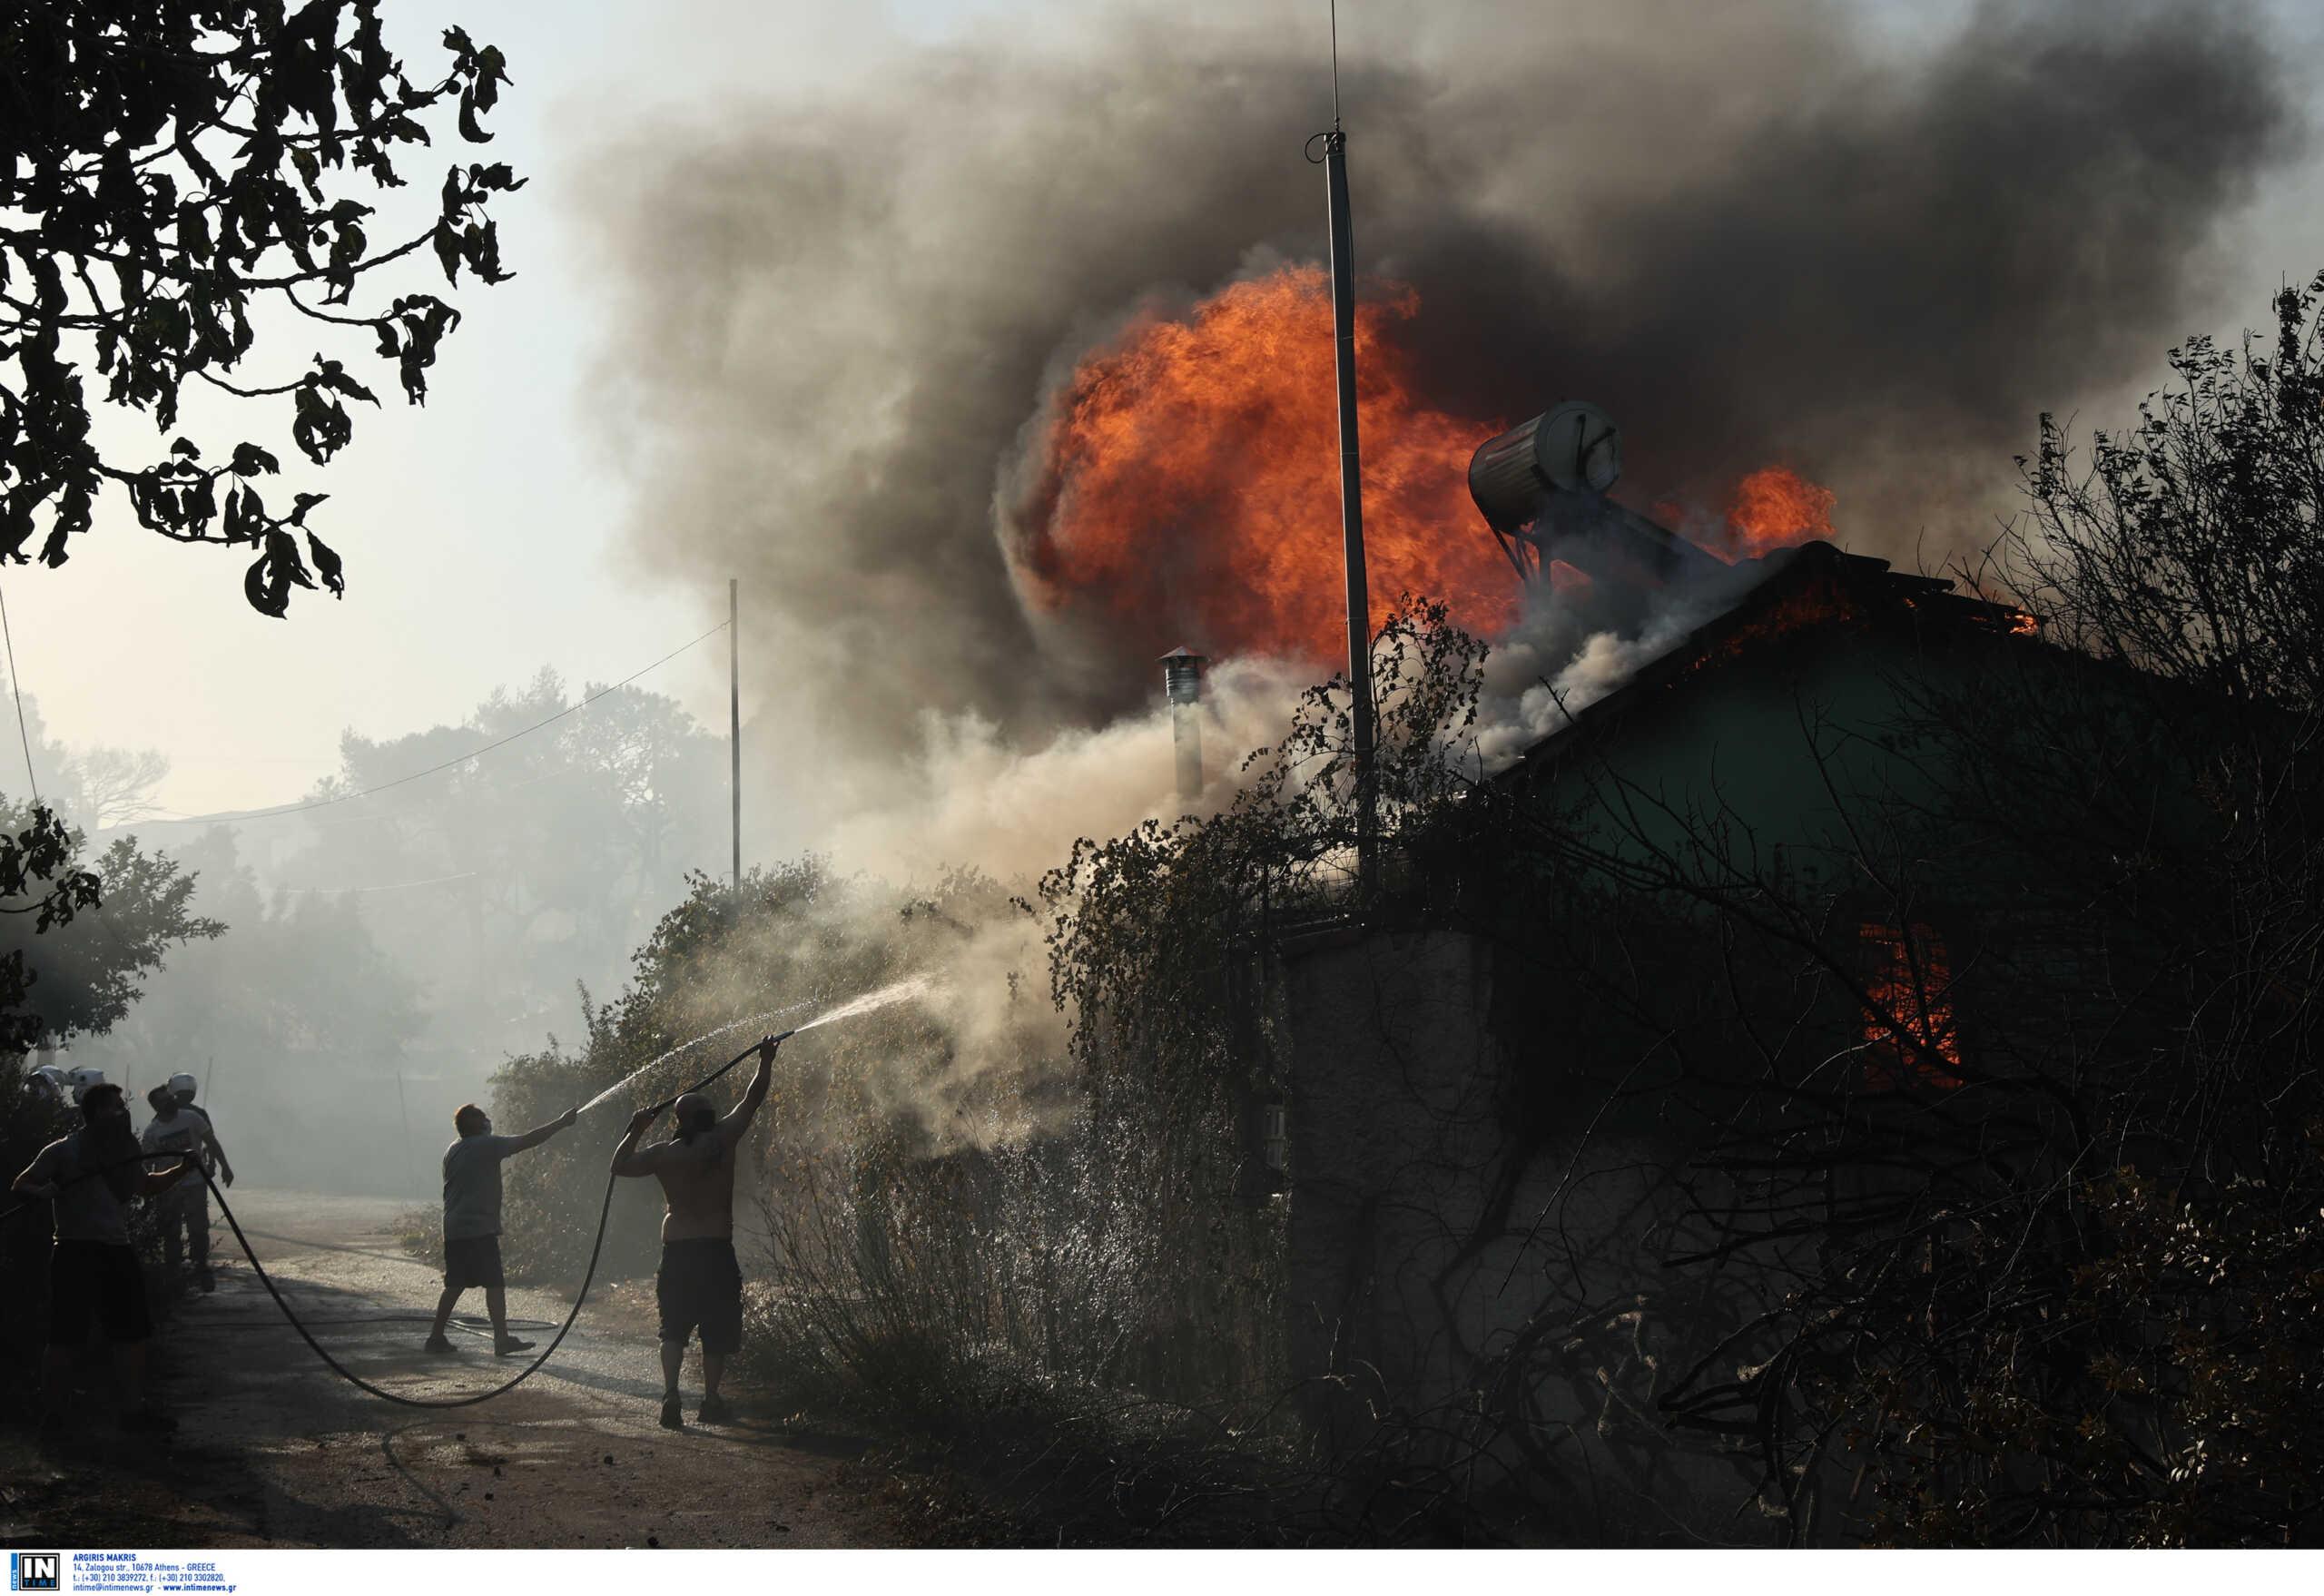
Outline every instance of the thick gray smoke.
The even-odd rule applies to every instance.
[[[2205,313],[2214,232],[2300,134],[2284,79],[2251,11],[2231,3],[1985,5],[1945,41],[1906,52],[1866,31],[1859,10],[1808,0],[1561,7],[1512,4],[1350,7],[1341,41],[1361,269],[1413,283],[1426,398],[1460,415],[1518,418],[1562,397],[1593,398],[1624,423],[1630,500],[1712,505],[1744,471],[1778,459],[1837,490],[1843,542],[1909,562],[1981,541],[2038,411],[2117,391]],[[814,839],[828,820],[880,805],[938,721],[970,714],[1013,748],[1112,721],[1152,696],[1140,660],[1181,640],[1157,635],[1098,659],[1047,655],[1009,582],[995,534],[995,486],[1024,448],[1045,387],[1148,296],[1209,293],[1257,259],[1321,257],[1323,182],[1301,146],[1330,116],[1319,7],[1299,5],[1196,22],[1155,8],[1117,9],[1029,35],[931,47],[822,101],[722,106],[715,124],[659,127],[603,160],[592,203],[617,275],[606,387],[642,488],[636,545],[651,570],[694,584],[743,578],[763,722],[814,774],[772,771],[763,801],[798,816],[801,834],[758,839],[764,852]]]

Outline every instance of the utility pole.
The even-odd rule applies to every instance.
[[[1357,857],[1359,891],[1367,897],[1375,881],[1376,825],[1374,746],[1374,706],[1369,665],[1368,587],[1363,534],[1354,342],[1352,232],[1345,166],[1345,139],[1338,114],[1335,6],[1333,13],[1334,128],[1320,136],[1326,177],[1334,337],[1348,646],[1357,813]]]
[[[729,633],[730,649],[730,732],[732,837],[732,887],[738,908],[740,903],[740,883],[742,855],[740,831],[741,813],[740,765],[738,578],[730,578],[729,589],[730,604]]]

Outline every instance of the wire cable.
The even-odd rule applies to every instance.
[[[359,791],[262,810],[151,819],[138,823],[195,823],[237,822],[297,813],[342,803],[395,788],[464,764],[502,747],[572,714],[636,680],[724,630],[729,623],[723,621],[707,631],[622,679],[533,724],[470,752],[415,773]]]
[[[185,1155],[147,1150],[141,1148],[137,1152],[110,1163],[82,1170],[69,1178],[59,1183],[60,1187],[77,1185],[85,1180],[101,1177],[113,1170],[133,1166],[145,1166],[173,1157],[190,1157]],[[687,1090],[698,1091],[720,1079],[756,1051],[756,1043]],[[25,1197],[10,1207],[0,1211],[0,1224],[33,1209],[50,1199]],[[793,1030],[780,1033],[774,1039],[778,1043],[798,1033]],[[676,1099],[675,1096],[656,1106],[656,1112],[665,1110]],[[212,1192],[218,1190],[212,1182]],[[222,1194],[219,1200],[223,1207]]]
[[[4,591],[0,591],[0,641],[5,641],[7,665],[27,772],[28,783],[35,804],[40,803],[36,775],[34,770],[19,678],[13,653],[13,637],[7,623]]]
[[[464,872],[452,874],[402,882],[353,887],[294,886],[272,888],[273,892],[283,894],[356,894],[399,891],[471,879],[480,872]]]
[[[214,1180],[195,1163],[257,1276],[284,1316],[322,1362],[343,1379],[366,1393],[398,1405],[430,1409],[450,1409],[478,1404],[506,1394],[537,1372],[556,1352],[578,1317],[595,1275],[609,1217],[610,1202],[616,1177],[609,1176],[595,1238],[582,1285],[568,1315],[547,1348],[517,1374],[489,1391],[463,1397],[429,1399],[406,1396],[378,1386],[350,1371],[317,1341],[283,1297],[261,1264]]]
[[[537,1372],[553,1355],[576,1321],[594,1279],[608,1221],[611,1197],[619,1176],[609,1173],[596,1235],[583,1280],[571,1310],[550,1343],[531,1364],[509,1380],[484,1393],[456,1398],[417,1398],[399,1394],[369,1383],[346,1368],[316,1340],[284,1299],[259,1261],[215,1181],[197,1160],[194,1166],[206,1183],[256,1275],[284,1315],[315,1354],[338,1375],[367,1393],[398,1405],[431,1409],[450,1409],[478,1404],[506,1394]],[[699,1091],[759,1052],[761,1044],[753,1044],[688,1090]],[[657,1106],[656,1112],[666,1109],[675,1098]]]
[[[419,1398],[402,1395],[378,1386],[350,1371],[316,1340],[267,1274],[226,1201],[222,1188],[196,1158],[182,1155],[204,1181],[258,1278],[286,1319],[320,1360],[340,1377],[364,1392],[397,1405],[427,1409],[452,1409],[478,1404],[507,1393],[537,1373],[553,1355],[576,1321],[594,1279],[608,1223],[611,1197],[619,1177],[609,1173],[595,1238],[583,1280],[569,1314],[547,1348],[516,1376],[484,1393],[456,1398]],[[761,1050],[755,1043],[690,1089],[693,1093],[703,1089]],[[157,1156],[141,1149],[137,1157],[77,1174],[69,1184],[94,1177],[127,1163],[145,1163]],[[0,1214],[1,1221],[33,1207],[39,1199],[28,1199]],[[676,1100],[675,1097],[655,1107],[658,1114]],[[794,1031],[774,1039],[778,1043]]]

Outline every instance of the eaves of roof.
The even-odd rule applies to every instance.
[[[1639,670],[1622,686],[1580,711],[1568,723],[1529,748],[1494,781],[1521,780],[1599,736],[1640,704],[1709,665],[1727,663],[1780,641],[1840,632],[1880,631],[1926,641],[1930,635],[2031,638],[2036,629],[2032,618],[2010,606],[1960,594],[1949,579],[1896,572],[1886,560],[1847,554],[1827,542],[1817,541],[1764,557],[1765,575],[1722,611]]]

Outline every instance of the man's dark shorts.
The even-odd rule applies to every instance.
[[[54,1243],[50,1268],[50,1345],[76,1346],[86,1341],[93,1315],[110,1342],[140,1342],[150,1338],[153,1329],[142,1271],[133,1247],[95,1241],[59,1239]]]
[[[497,1236],[448,1240],[444,1244],[446,1288],[457,1292],[473,1287],[498,1288],[506,1285]]]
[[[729,1355],[740,1348],[742,1327],[741,1272],[731,1241],[718,1237],[665,1242],[656,1284],[661,1341],[683,1344],[698,1325],[704,1355]]]

